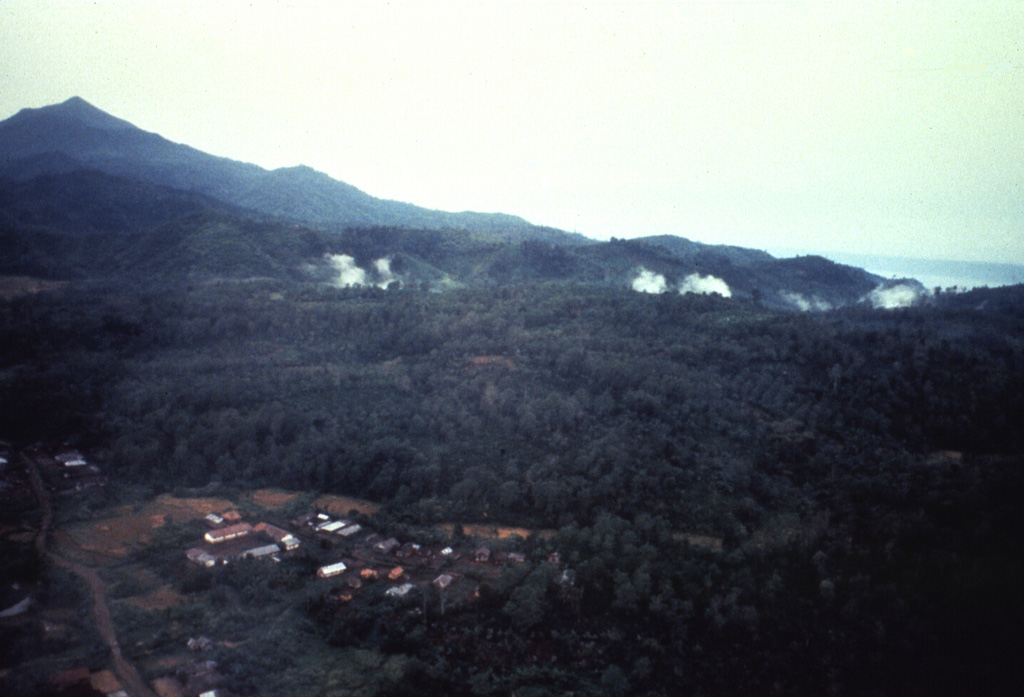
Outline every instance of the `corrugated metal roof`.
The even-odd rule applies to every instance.
[[[318,571],[318,575],[325,577],[338,574],[343,572],[347,569],[347,565],[343,562],[339,562],[321,567]]]
[[[247,523],[241,523],[210,531],[206,535],[207,539],[223,539],[234,536],[238,536],[247,534],[252,531],[251,525]]]
[[[280,551],[280,548],[275,544],[274,544],[252,548],[241,553],[240,557],[257,557],[264,556],[276,553]]]

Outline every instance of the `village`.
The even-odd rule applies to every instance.
[[[107,483],[106,476],[99,466],[88,461],[78,449],[62,444],[35,445],[16,455],[10,443],[0,442],[0,504],[7,510],[18,510],[37,505],[31,481],[29,463],[35,465],[49,491],[54,494],[64,496],[104,487]]]
[[[373,594],[395,599],[418,597],[425,603],[431,594],[435,595],[442,614],[448,598],[457,597],[464,601],[476,597],[480,580],[497,577],[506,565],[525,564],[528,558],[524,552],[497,550],[481,545],[466,547],[430,545],[413,540],[402,541],[368,529],[361,523],[322,512],[308,512],[290,520],[286,527],[262,521],[254,524],[243,520],[238,510],[227,510],[219,514],[211,513],[203,519],[210,528],[197,545],[185,550],[185,558],[203,569],[247,559],[264,559],[279,564],[286,555],[296,553],[302,546],[313,546],[324,559],[315,574],[317,580],[331,579],[335,583],[323,596],[327,603],[340,609],[354,601],[372,585],[379,589]],[[546,556],[547,563],[558,565],[561,560],[557,551]]]
[[[400,536],[389,535],[372,514],[354,509],[341,516],[335,507],[313,506],[297,515],[294,508],[226,505],[201,515],[190,513],[181,518],[197,537],[179,549],[178,576],[213,574],[242,564],[249,575],[291,561],[309,568],[306,584],[320,599],[320,606],[335,622],[344,623],[347,614],[362,606],[375,605],[432,622],[479,600],[481,584],[497,578],[505,570],[535,561],[561,567],[561,554],[548,550],[535,560],[520,550],[522,538],[506,530],[492,541],[455,533],[454,526],[424,532],[420,538],[402,526]],[[226,642],[214,632],[197,631],[183,643],[171,670],[146,682],[120,654],[107,598],[108,589],[92,567],[51,554],[55,561],[80,575],[93,586],[96,621],[110,625],[106,640],[112,652],[113,666],[99,670],[73,667],[56,671],[47,678],[48,694],[122,697],[241,697],[225,687],[224,667],[210,657]],[[78,450],[63,444],[36,445],[15,454],[11,446],[0,442],[0,497],[9,513],[44,508],[43,522],[35,522],[34,513],[21,517],[20,530],[37,529],[37,544],[48,536],[51,497],[61,500],[78,495],[103,493],[108,483],[103,471]],[[33,604],[26,588],[10,607],[0,608],[3,617],[23,615]],[[568,589],[575,581],[572,570],[561,570],[560,583]],[[92,536],[109,530],[110,522],[94,525]],[[164,517],[152,517],[162,527]],[[14,598],[16,587],[4,597]]]

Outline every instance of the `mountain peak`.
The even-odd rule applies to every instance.
[[[126,121],[117,118],[98,108],[79,96],[74,96],[63,102],[49,107],[44,107],[44,111],[48,109],[66,118],[73,119],[91,127],[111,130],[134,129],[133,125]]]
[[[115,117],[101,110],[79,96],[74,96],[63,102],[38,108],[29,108],[23,109],[4,123],[13,124],[43,120],[48,121],[56,121],[62,124],[70,124],[83,125],[91,128],[110,131],[136,129],[131,123]]]

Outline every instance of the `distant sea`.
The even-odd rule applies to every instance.
[[[1001,263],[970,262],[842,253],[818,253],[838,263],[859,267],[879,276],[892,279],[903,278],[913,278],[919,281],[929,290],[940,287],[944,290],[955,286],[959,291],[984,286],[992,287],[1012,285],[1024,283],[1024,265]],[[809,253],[788,249],[768,250],[770,254],[782,258]]]

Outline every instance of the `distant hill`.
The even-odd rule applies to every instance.
[[[662,248],[681,258],[693,258],[705,255],[714,255],[727,259],[732,263],[738,265],[749,265],[769,261],[774,258],[765,251],[727,245],[709,245],[689,240],[681,237],[665,235],[634,238],[632,241]]]
[[[29,179],[0,179],[0,219],[10,224],[51,227],[68,232],[85,233],[135,233],[163,225],[187,215],[213,210],[260,217],[252,211],[228,204],[206,195],[111,175],[99,171],[79,169],[60,173],[42,174]]]
[[[599,242],[503,214],[447,213],[376,198],[305,166],[268,170],[200,152],[144,131],[75,98],[54,106],[23,110],[0,125],[0,273],[59,279],[100,278],[139,285],[209,279],[271,277],[284,280],[431,289],[545,283],[605,285],[653,293],[674,292],[717,293],[782,309],[823,310],[864,302],[891,307],[923,297],[923,289],[916,281],[890,280],[818,257],[777,259],[762,251],[726,245],[709,245],[670,235]]]
[[[568,244],[587,242],[583,236],[532,224],[511,214],[451,213],[421,208],[410,204],[377,198],[305,166],[268,170],[253,165],[211,155],[145,131],[100,110],[77,96],[60,104],[34,109],[24,109],[0,124],[0,177],[23,180],[46,174],[63,174],[83,168],[208,196],[228,204],[307,225],[320,226],[374,225],[458,229],[488,233],[507,239],[540,239]]]

